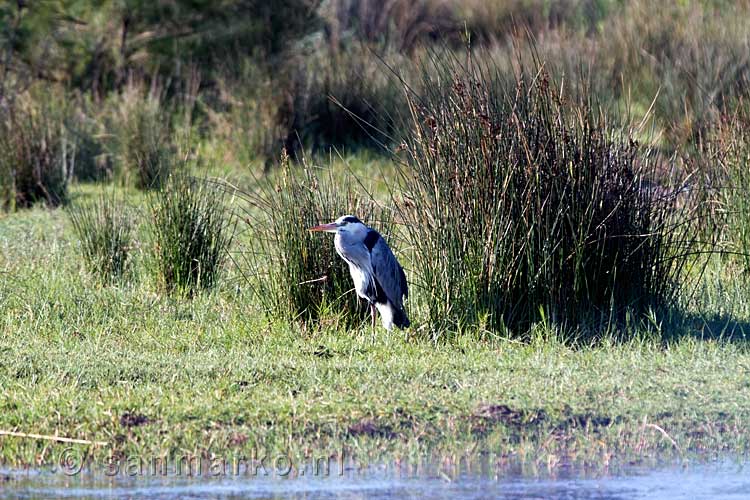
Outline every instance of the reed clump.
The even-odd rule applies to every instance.
[[[535,321],[552,321],[567,328],[595,324],[594,332],[602,332],[601,324],[623,317],[624,312],[668,305],[674,300],[689,259],[690,237],[685,223],[689,204],[678,202],[680,188],[655,183],[656,156],[607,124],[606,118],[583,96],[562,96],[559,85],[535,62],[511,76],[470,59],[465,63],[445,57],[433,59],[422,83],[423,94],[411,96],[411,133],[404,137],[402,179],[404,198],[399,211],[407,226],[405,234],[413,251],[415,277],[424,296],[421,301],[435,336],[471,325],[523,335]]]
[[[118,281],[126,275],[134,242],[135,220],[130,211],[114,193],[110,195],[103,194],[91,202],[80,204],[73,204],[67,209],[73,228],[81,243],[81,253],[90,273],[106,284]]]
[[[225,192],[206,180],[193,177],[183,173],[177,173],[172,175],[163,187],[151,195],[149,200],[151,215],[151,227],[154,243],[154,254],[157,272],[167,291],[191,296],[198,291],[211,289],[218,283],[235,234],[236,222],[228,216]]]
[[[176,148],[173,142],[173,132],[171,122],[172,111],[164,104],[160,90],[156,85],[147,90],[141,85],[131,82],[125,89],[120,99],[117,114],[116,133],[118,137],[120,162],[120,175],[128,183],[133,183],[139,190],[158,189],[165,183],[177,166],[176,156]]]
[[[0,103],[0,206],[9,212],[19,208],[26,208],[40,202],[53,208],[68,202],[68,184],[71,177],[76,156],[76,141],[68,132],[65,123],[69,110],[64,97],[60,92],[39,84]]]

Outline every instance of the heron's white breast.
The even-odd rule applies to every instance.
[[[366,293],[369,276],[359,268],[355,265],[349,264],[349,268],[350,272],[354,285],[357,295],[361,297],[366,299],[368,298]]]

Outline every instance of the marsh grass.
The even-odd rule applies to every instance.
[[[229,147],[225,154],[231,153],[239,164],[247,165],[257,158],[270,159],[276,157],[282,146],[285,132],[283,125],[279,123],[280,95],[278,84],[268,72],[254,61],[246,59],[238,65],[233,74],[226,75],[217,81],[218,91],[216,107],[225,108],[227,112],[216,112],[209,108],[209,118],[213,129],[221,136]],[[246,83],[253,82],[251,86]]]
[[[231,144],[230,154],[243,166],[261,159],[268,166],[278,163],[280,150],[285,149],[292,159],[299,160],[307,153],[329,153],[333,150],[359,151],[363,149],[383,153],[381,143],[387,143],[399,121],[395,119],[407,103],[400,85],[396,85],[375,51],[369,47],[356,45],[337,51],[325,48],[292,56],[279,69],[271,69],[247,60],[234,72],[219,80],[214,106],[216,110],[209,110],[209,119],[217,132]],[[393,66],[406,67],[406,58],[391,52],[382,56]]]
[[[162,97],[162,91],[156,83],[147,89],[141,84],[132,81],[125,89],[120,99],[115,132],[119,139],[120,173],[127,183],[133,183],[139,190],[159,189],[167,180],[179,163],[176,158],[176,148],[172,140],[171,110],[165,104]]]
[[[672,458],[675,451],[668,439],[644,422],[662,427],[686,454],[746,453],[750,448],[746,427],[750,421],[750,390],[745,373],[750,360],[747,344],[697,320],[667,331],[668,341],[654,331],[624,340],[606,339],[574,346],[539,323],[528,342],[463,335],[438,345],[422,337],[379,329],[376,340],[321,322],[312,335],[287,318],[268,322],[249,286],[232,293],[203,293],[188,300],[156,294],[151,280],[141,280],[129,286],[93,287],[81,275],[77,241],[62,211],[36,208],[0,218],[0,314],[4,328],[0,329],[0,387],[0,429],[109,442],[109,446],[76,448],[105,468],[113,456],[270,456],[293,453],[301,458],[326,453],[340,453],[381,463],[434,451],[457,457],[469,450],[545,465],[552,456],[552,470],[564,473],[572,462],[602,465],[651,457]],[[69,444],[1,436],[0,459],[4,467],[49,465],[57,468]],[[724,266],[717,265],[715,286],[733,290],[715,295],[716,309],[745,310],[739,321],[748,319],[748,293]],[[98,186],[73,185],[74,195],[93,192]],[[127,414],[147,417],[139,426],[123,416]],[[318,235],[331,250],[330,235]],[[423,292],[413,287],[413,298]]]
[[[224,191],[216,188],[206,179],[195,178],[183,173],[174,173],[163,187],[150,195],[148,203],[151,215],[151,231],[153,239],[156,270],[167,292],[192,296],[198,291],[212,289],[218,282],[235,234],[236,224],[228,214],[227,197]]]
[[[650,2],[636,1],[625,3],[604,21],[599,50],[597,72],[611,75],[609,84],[596,90],[603,96],[612,90],[621,96],[630,95],[644,103],[651,102],[656,95],[654,114],[664,131],[666,142],[671,148],[694,147],[718,122],[722,113],[737,106],[739,101],[747,98],[750,87],[750,41],[746,35],[750,26],[750,5],[746,2],[729,2],[726,6],[716,2],[687,2],[666,4],[663,9],[654,9]]]
[[[674,304],[691,263],[690,204],[680,199],[682,184],[655,184],[655,157],[624,134],[610,128],[604,116],[584,96],[564,96],[539,63],[521,69],[514,78],[494,70],[493,64],[481,65],[470,58],[464,63],[444,57],[431,59],[420,96],[412,95],[411,110],[412,133],[404,138],[405,162],[401,175],[405,195],[398,214],[406,223],[409,246],[414,248],[414,266],[433,335],[484,324],[491,330],[522,335],[537,321],[548,321],[565,329],[581,329],[582,335],[599,335],[608,324],[619,322],[628,310],[641,311]]]
[[[90,272],[104,283],[111,283],[124,277],[128,267],[130,255],[134,241],[135,220],[131,212],[112,190],[112,194],[102,193],[96,200],[81,204],[72,204],[68,209],[68,214],[73,228],[81,243],[82,256]]]
[[[386,67],[372,50],[366,47],[353,46],[345,50],[319,53],[309,60],[302,70],[293,76],[296,97],[290,116],[286,118],[289,130],[286,142],[287,149],[293,145],[297,135],[301,137],[304,145],[316,151],[345,146],[349,148],[365,147],[378,150],[379,144],[394,134],[395,118],[407,103],[402,90],[389,76]],[[388,56],[390,64],[403,66],[406,60],[394,54]]]
[[[72,111],[67,118],[66,125],[68,131],[74,139],[76,144],[74,169],[71,173],[72,177],[79,181],[86,182],[112,181],[115,171],[115,160],[117,148],[114,136],[109,132],[108,127],[112,127],[120,119],[112,116],[111,109],[113,102],[109,101],[103,104],[95,102],[90,96],[73,94],[69,97],[71,101]]]
[[[55,89],[38,85],[3,102],[0,108],[0,197],[0,205],[11,212],[17,208],[26,208],[38,202],[54,207],[68,201],[68,186],[75,159],[76,144],[66,130],[65,121],[69,111],[63,95]]]
[[[336,48],[345,44],[352,36],[361,41],[374,45],[389,46],[402,53],[409,53],[440,38],[456,37],[463,27],[463,23],[457,16],[456,2],[449,0],[335,0],[325,3],[321,11],[327,23],[327,35],[332,46]]]
[[[306,159],[302,166],[291,165],[288,156],[283,155],[279,175],[259,180],[257,191],[243,193],[248,205],[244,217],[252,240],[251,247],[239,254],[239,261],[244,269],[248,284],[254,288],[255,295],[266,311],[273,317],[314,322],[322,320],[332,321],[337,320],[345,327],[358,326],[367,314],[367,308],[363,307],[356,295],[348,268],[334,250],[333,235],[308,232],[308,228],[318,224],[330,222],[345,214],[354,214],[366,223],[387,234],[393,229],[390,213],[376,204],[369,194],[358,192],[335,181],[330,170],[326,172],[310,165]]]
[[[176,295],[157,294],[151,279],[124,286],[92,287],[81,274],[81,246],[63,212],[36,207],[0,218],[0,429],[109,442],[107,447],[80,447],[81,454],[105,465],[114,457],[198,456],[209,457],[373,453],[379,465],[437,448],[457,464],[462,453],[490,454],[504,464],[517,459],[563,475],[572,463],[594,464],[606,473],[610,464],[676,454],[707,456],[750,450],[750,386],[747,382],[750,295],[729,253],[711,256],[710,278],[673,318],[659,310],[697,275],[688,273],[694,251],[692,186],[670,181],[671,165],[616,130],[589,101],[581,85],[560,82],[533,66],[515,80],[513,61],[502,71],[453,62],[435,66],[415,85],[402,155],[405,193],[394,192],[395,217],[358,192],[343,174],[287,163],[247,188],[247,251],[237,257],[248,286],[198,294],[217,255],[207,243],[219,224],[218,192],[196,180],[207,195],[196,201],[194,190],[148,181],[173,152],[175,103],[114,90],[106,100],[124,114],[91,112],[93,118],[113,121],[105,129],[128,183],[162,187],[134,197],[151,201],[160,283]],[[554,5],[613,5],[611,19],[596,19],[591,35],[547,16],[552,0],[474,1],[479,7],[496,5],[499,17],[476,13],[488,40],[500,38],[517,6],[542,32],[548,61],[561,63],[568,77],[582,55],[597,78],[595,99],[625,99],[632,89],[634,108],[647,108],[660,88],[655,108],[677,147],[710,129],[723,106],[730,112],[747,90],[747,15],[734,8],[746,2],[681,1],[658,9],[646,1],[567,0]],[[233,126],[249,124],[237,141],[248,143],[247,160],[258,150],[278,150],[286,137],[322,149],[342,137],[356,143],[370,135],[347,135],[345,106],[371,121],[365,101],[378,111],[399,108],[365,78],[362,90],[348,52],[317,70],[314,58],[299,86],[247,74],[236,84],[251,87]],[[305,228],[351,211],[383,232],[401,260],[405,248],[416,336],[380,330],[376,339],[351,333],[361,317],[346,266],[333,251],[332,235],[308,234]],[[21,91],[3,93],[2,102],[23,106],[0,136],[0,188],[6,206],[54,204],[28,187],[57,185],[57,171],[83,171],[79,153],[97,157],[96,144],[77,144],[74,156],[58,119],[68,111],[40,92],[29,104]],[[739,122],[722,130],[721,156],[709,157],[710,178],[717,179],[716,217],[733,252],[741,252],[747,237],[747,156],[745,130]],[[396,42],[394,51],[432,42],[430,24],[411,1],[363,2],[371,7],[372,39],[419,39],[419,44]],[[3,87],[20,77],[60,78],[96,99],[111,87],[67,79],[65,66],[91,72],[116,55],[119,36],[107,39],[102,53],[94,36],[88,54],[51,67],[32,68],[16,57]],[[59,466],[69,444],[1,436],[1,467]],[[285,75],[324,34],[304,38],[266,1],[279,27],[273,38],[290,51],[267,65]],[[133,34],[124,67],[144,75],[156,66],[152,46]],[[184,129],[200,130],[206,142],[219,134],[197,122],[213,86],[210,76]],[[409,19],[391,36],[386,2]],[[109,29],[112,19],[91,8],[82,21]],[[26,16],[23,25],[52,40],[58,32]],[[359,43],[361,36],[343,23],[341,51]],[[20,183],[21,164],[43,167],[33,183]],[[582,323],[585,339],[570,343],[563,328]],[[76,37],[88,29],[54,8]],[[350,93],[327,111],[337,88]],[[17,2],[23,16],[45,11]],[[71,184],[72,190],[90,193],[102,187]],[[233,146],[215,142],[217,159]],[[281,107],[311,99],[287,115]],[[99,140],[100,128],[92,126],[85,139]],[[466,332],[439,343],[430,341],[456,331]],[[48,44],[22,43],[37,54]],[[284,118],[298,113],[305,129]],[[523,340],[497,338],[508,329]],[[253,175],[236,168],[230,178]],[[621,335],[609,323],[625,323]],[[145,108],[129,115],[127,105]]]

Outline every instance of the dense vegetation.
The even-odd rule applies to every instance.
[[[98,179],[160,192],[174,170],[226,167],[238,178],[227,179],[252,199],[264,190],[257,177],[258,164],[268,176],[283,153],[325,164],[325,152],[366,149],[394,161],[397,173],[378,196],[403,225],[392,237],[403,236],[411,251],[402,257],[412,261],[430,324],[440,332],[488,322],[492,330],[522,333],[545,316],[569,328],[595,319],[618,322],[624,311],[675,306],[700,254],[724,226],[725,249],[745,254],[741,211],[744,189],[727,186],[742,179],[737,158],[744,146],[744,136],[729,139],[733,124],[745,122],[748,79],[746,24],[747,4],[686,2],[651,12],[647,3],[593,0],[561,2],[399,2],[290,0],[273,5],[253,0],[210,2],[83,2],[71,1],[8,5],[2,9],[2,180],[3,206],[10,211],[42,201],[51,207],[68,202],[70,181]],[[265,200],[274,244],[247,250],[285,263],[290,271],[272,281],[301,283],[316,279],[321,263],[308,254],[328,255],[323,241],[310,242],[299,228],[284,236],[290,225],[273,216],[288,215],[319,175],[285,170],[300,193]],[[329,282],[290,292],[292,318],[306,311],[315,319]],[[308,197],[320,217],[347,210],[339,200]],[[248,285],[259,290],[267,287],[253,278]]]
[[[18,357],[35,329],[58,349],[0,365],[0,380],[17,379],[31,393],[39,374],[58,366],[64,348],[85,359],[86,341],[95,343],[101,363],[76,371],[66,365],[47,380],[49,387],[74,377],[89,390],[121,380],[145,381],[152,392],[163,378],[155,369],[115,365],[129,341],[146,345],[143,360],[173,366],[207,348],[211,356],[202,372],[212,374],[237,351],[243,356],[270,355],[280,363],[306,363],[266,337],[276,335],[320,360],[310,363],[309,386],[275,388],[315,400],[315,372],[345,355],[353,372],[399,348],[443,363],[439,349],[475,353],[479,370],[504,369],[486,360],[495,349],[551,342],[558,348],[619,341],[644,346],[644,359],[660,359],[660,344],[687,335],[743,339],[750,246],[750,132],[750,3],[692,0],[659,6],[640,0],[330,0],[114,1],[53,0],[45,2],[6,2],[0,6],[0,307],[7,319],[0,349]],[[326,236],[308,234],[304,228],[352,212],[383,232],[406,268],[412,291],[408,305],[414,327],[402,338],[387,334],[388,348],[365,348],[344,339],[362,326],[366,313],[353,295],[347,270]],[[383,419],[396,436],[420,434],[406,423],[413,408],[380,394],[358,421]],[[226,373],[210,388],[244,401],[241,388],[258,383],[269,367],[239,365],[242,381]],[[480,402],[500,394],[480,388],[465,399],[446,398],[438,420],[447,426],[453,406],[472,416]],[[331,412],[310,410],[313,430],[335,442],[342,432],[315,430],[322,420],[357,406],[349,400]],[[139,412],[138,393],[102,396],[107,404],[127,398],[117,412]],[[154,304],[167,313],[123,320],[129,304],[144,311]],[[179,393],[176,419],[188,419],[194,392]],[[407,354],[399,368],[398,394],[407,395],[410,366]],[[17,426],[27,421],[8,397],[9,412],[0,425]],[[602,398],[574,400],[580,411],[601,411]],[[637,420],[640,411],[623,406],[606,416]],[[119,434],[96,416],[87,430]],[[663,421],[689,426],[690,419],[672,411]],[[710,420],[725,409],[720,402],[700,416]],[[355,380],[386,383],[387,371]],[[267,438],[277,447],[285,437],[277,428]],[[568,410],[556,399],[555,416],[565,421]],[[268,415],[244,416],[250,429]],[[433,396],[462,381],[443,380]],[[169,449],[191,445],[166,438]],[[19,238],[19,224],[30,227],[29,237]],[[693,344],[679,353],[705,353]],[[131,326],[118,327],[107,311]],[[206,419],[228,422],[209,410]],[[528,407],[528,394],[514,402]],[[438,424],[430,439],[440,442]],[[392,414],[377,413],[382,402]],[[500,437],[517,444],[517,434]]]

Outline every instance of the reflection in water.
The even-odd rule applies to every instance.
[[[334,464],[329,474],[257,475],[242,474],[213,477],[207,474],[197,477],[149,475],[132,477],[125,474],[109,477],[99,472],[84,472],[75,476],[67,476],[59,472],[41,471],[0,471],[0,495],[31,499],[52,498],[105,498],[194,499],[213,498],[232,499],[239,498],[272,499],[280,498],[311,499],[419,498],[434,499],[444,498],[471,499],[488,498],[593,499],[672,498],[699,499],[750,499],[750,472],[741,463],[727,460],[713,463],[663,464],[657,467],[629,466],[597,474],[563,467],[553,476],[528,477],[520,466],[504,468],[502,475],[481,466],[462,465],[460,470],[454,468],[402,465],[375,466],[362,469]]]

